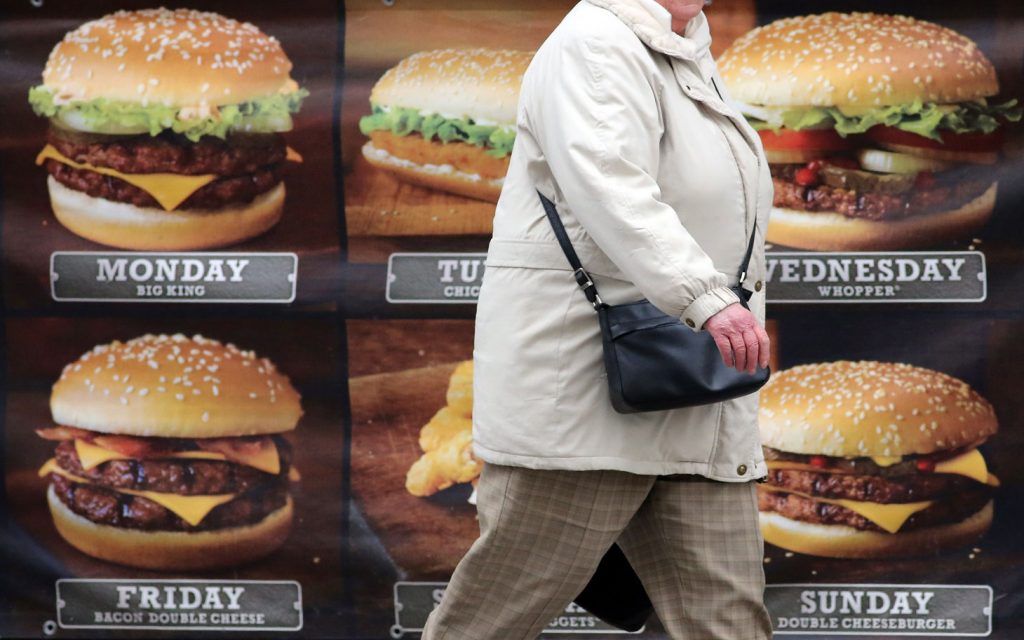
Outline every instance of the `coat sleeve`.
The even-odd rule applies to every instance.
[[[655,89],[649,81],[650,61],[646,51],[636,51],[597,39],[581,38],[558,44],[542,62],[528,98],[523,101],[523,111],[556,184],[570,210],[592,239],[657,308],[680,319],[697,332],[708,318],[738,300],[727,279],[681,223],[675,211],[663,201],[657,180],[662,125]]]

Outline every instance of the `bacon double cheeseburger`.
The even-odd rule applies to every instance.
[[[522,77],[534,52],[484,49],[447,49],[415,53],[386,72],[374,86],[370,98],[373,113],[360,119],[360,131],[371,139],[363,147],[363,155],[372,164],[408,182],[482,200],[497,201],[508,167],[515,136],[516,110]]]
[[[289,75],[292,65],[277,40],[252,25],[213,13],[164,8],[112,13],[70,31],[52,51],[43,72],[43,82],[29,91],[29,100],[36,113],[50,120],[47,144],[36,160],[46,167],[52,207],[59,222],[77,235],[113,247],[146,250],[189,250],[227,245],[261,234],[280,220],[286,195],[282,177],[289,153],[282,132],[292,129],[291,113],[297,112],[306,93]]]
[[[719,59],[721,74],[736,105],[760,134],[773,178],[774,200],[766,240],[793,247],[822,250],[882,250],[919,247],[968,237],[989,219],[996,199],[999,160],[1007,122],[1021,120],[1021,110],[1014,99],[998,105],[989,100],[1000,91],[994,66],[972,40],[943,26],[901,15],[831,12],[780,19],[755,29],[737,39]]]
[[[288,481],[298,477],[291,465],[291,447],[281,435],[294,429],[302,413],[299,394],[269,360],[201,336],[187,337],[180,335],[148,335],[96,347],[65,367],[52,390],[50,404],[55,426],[36,431],[41,437],[58,442],[54,456],[39,471],[51,481],[46,495],[56,528],[64,539],[82,552],[107,561],[155,570],[194,570],[239,564],[268,554],[283,543],[291,527],[294,511]]]
[[[999,481],[989,472],[978,446],[997,431],[997,419],[992,406],[966,383],[943,373],[906,364],[869,361],[838,361],[797,366],[778,372],[761,391],[759,422],[769,472],[766,481],[758,486],[761,527],[765,541],[785,549],[818,556],[862,558],[932,554],[969,543],[987,531],[993,519],[992,493]]]

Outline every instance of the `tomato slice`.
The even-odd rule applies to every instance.
[[[877,142],[909,146],[952,151],[975,152],[997,152],[1002,146],[1005,136],[1005,129],[1001,127],[990,133],[973,132],[969,133],[958,133],[947,131],[939,131],[941,142],[910,132],[893,127],[882,125],[876,125],[865,132],[868,138]]]
[[[776,133],[769,129],[758,130],[765,150],[809,150],[838,151],[853,148],[856,136],[841,137],[834,129],[813,129],[791,130],[783,128]]]

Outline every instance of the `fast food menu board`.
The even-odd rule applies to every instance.
[[[249,3],[226,0],[166,9],[149,2],[24,1],[2,8],[0,199],[2,426],[0,451],[0,637],[292,637],[363,639],[416,637],[478,529],[473,499],[481,465],[472,450],[473,317],[497,200],[514,143],[518,81],[535,51],[574,2],[535,0],[504,7],[476,0]],[[883,3],[831,0],[812,7],[784,1],[720,0],[705,9],[729,102],[760,134],[776,188],[767,234],[767,296],[773,379],[762,391],[759,424],[770,474],[758,491],[769,611],[779,637],[1022,637],[1024,564],[1017,532],[1024,519],[1024,406],[1017,390],[1024,374],[1023,122],[1024,8],[1001,0],[982,12],[961,3]],[[549,624],[544,636],[618,637],[624,633],[573,604]],[[636,637],[667,638],[656,617]]]

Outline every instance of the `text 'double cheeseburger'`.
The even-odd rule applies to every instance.
[[[837,361],[796,366],[776,373],[760,393],[759,423],[769,472],[765,483],[758,485],[761,526],[765,541],[785,549],[825,557],[882,557],[932,554],[969,543],[987,531],[993,519],[992,495],[998,483],[977,447],[998,430],[994,408],[966,383],[947,374],[907,364],[871,361]]]
[[[36,162],[45,166],[52,207],[58,220],[75,234],[105,245],[138,250],[186,250],[223,246],[258,235],[275,225],[281,217],[285,195],[283,177],[287,160],[300,158],[286,146],[282,132],[292,129],[292,117],[307,94],[290,76],[292,65],[277,40],[253,26],[211,12],[159,9],[120,11],[79,26],[54,47],[43,71],[43,82],[28,92],[33,111],[50,119],[47,143]]]
[[[768,242],[815,250],[884,250],[927,246],[971,237],[991,216],[996,198],[1000,158],[1007,122],[1020,120],[1022,114],[1016,100],[993,102],[1000,86],[993,65],[973,40],[948,28],[904,15],[829,12],[815,15],[787,17],[756,28],[737,39],[718,59],[722,76],[736,106],[760,134],[773,179],[774,205],[766,235]]]
[[[360,130],[371,139],[363,147],[363,155],[372,164],[408,182],[482,200],[497,201],[506,174],[515,137],[516,111],[522,78],[534,52],[479,49],[449,49],[420,52],[406,58],[385,73],[375,85],[370,96],[372,114],[360,119]]]
[[[288,483],[299,478],[292,464],[292,449],[282,434],[293,430],[302,414],[299,394],[270,360],[211,339],[179,335],[153,335],[97,346],[66,367],[52,389],[50,404],[55,426],[36,430],[41,437],[57,442],[55,454],[39,471],[50,480],[47,496],[53,520],[60,535],[80,551],[106,561],[157,570],[195,570],[239,564],[268,554],[282,544],[290,531],[294,511]]]

